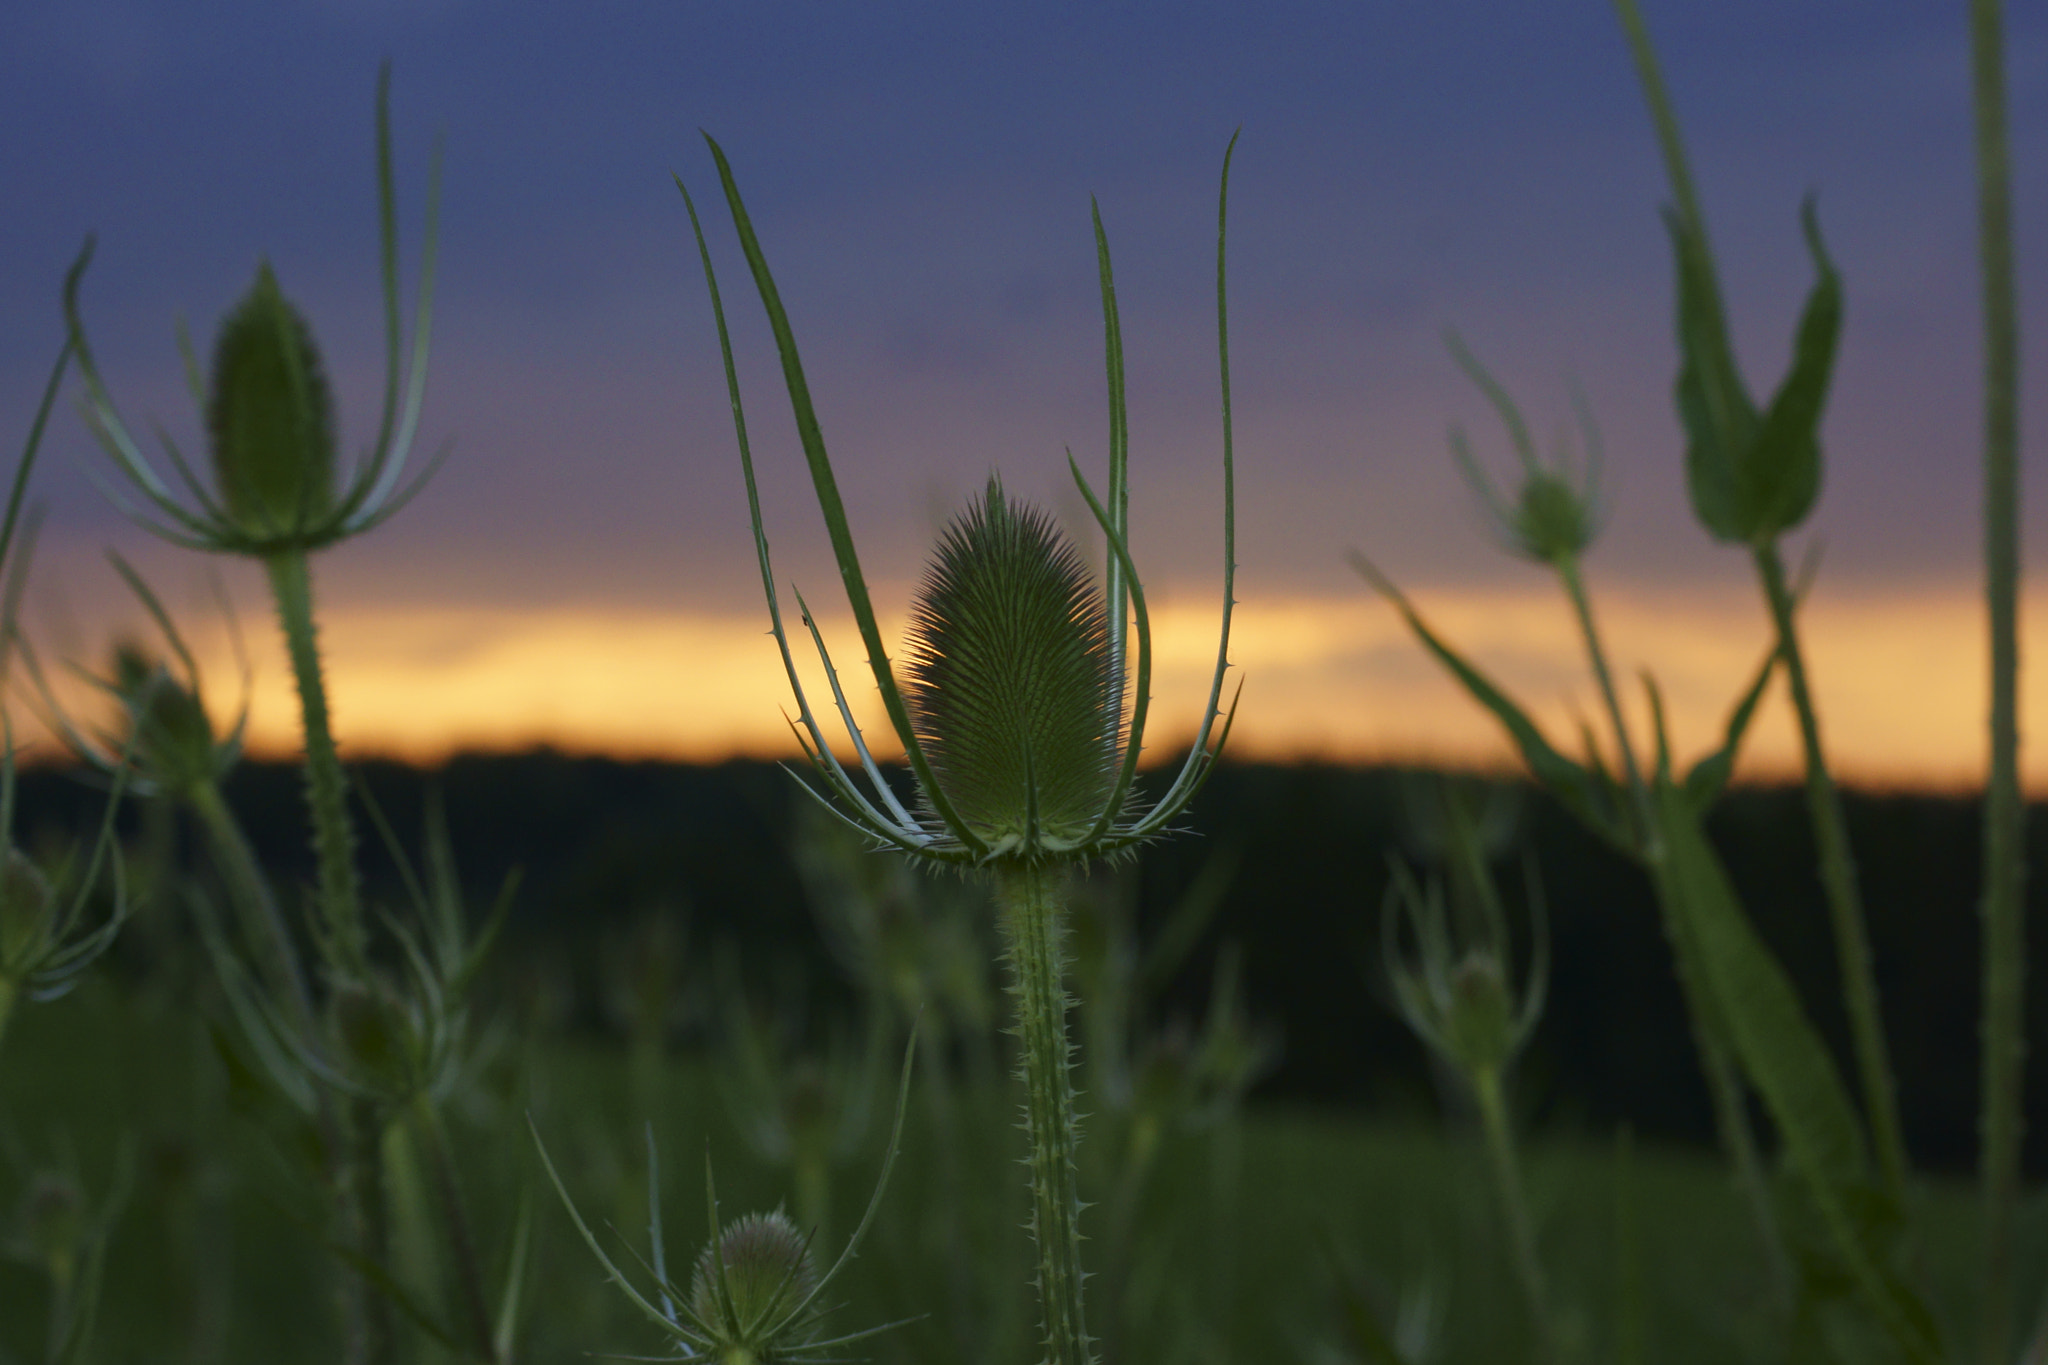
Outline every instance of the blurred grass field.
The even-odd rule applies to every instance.
[[[1168,1136],[1136,1199],[1132,1237],[1120,1242],[1112,1222],[1124,1215],[1100,1167],[1084,1172],[1100,1334],[1129,1362],[1368,1360],[1348,1324],[1347,1303],[1366,1303],[1418,1362],[1515,1360],[1521,1330],[1507,1252],[1500,1246],[1476,1141],[1460,1121],[1431,1118],[1255,1104],[1239,1119]],[[106,1362],[331,1360],[333,1312],[309,1227],[319,1221],[277,1135],[242,1098],[195,1005],[201,981],[171,973],[125,986],[103,978],[19,1020],[0,1086],[0,1242],[17,1243],[32,1171],[68,1168],[90,1201],[127,1152],[136,1175],[112,1234],[93,1358]],[[790,1201],[789,1173],[761,1159],[736,1130],[712,1056],[688,1051],[637,1071],[624,1045],[542,1037],[503,1045],[450,1115],[488,1260],[501,1263],[520,1199],[534,1200],[538,1254],[522,1358],[539,1362],[658,1352],[661,1339],[603,1276],[561,1212],[527,1143],[494,1140],[531,1114],[592,1223],[609,1222],[646,1255],[644,1121],[659,1138],[672,1263],[704,1242],[703,1158],[714,1161],[723,1216]],[[1623,1167],[1612,1139],[1553,1126],[1529,1142],[1530,1189],[1565,1338],[1607,1356],[1635,1275],[1648,1359],[1682,1365],[1767,1355],[1771,1328],[1753,1235],[1721,1162],[1708,1153],[1643,1143]],[[1014,1100],[1001,1085],[955,1080],[947,1142],[927,1067],[914,1091],[902,1158],[867,1248],[844,1280],[835,1331],[912,1317],[859,1352],[882,1362],[1030,1361],[1028,1245],[1013,1232],[1025,1214],[1022,1185],[1009,1178]],[[1932,1179],[1917,1188],[1917,1269],[1952,1327],[1971,1299],[1973,1198],[1964,1182]],[[875,1113],[834,1169],[822,1252],[833,1255],[865,1202],[888,1122]],[[39,1359],[44,1286],[30,1265],[0,1260],[0,1360]],[[2025,1264],[2048,1250],[2048,1207],[2036,1196],[2021,1223]],[[1119,1117],[1103,1112],[1087,1121],[1092,1153],[1119,1151]],[[1626,1179],[1634,1231],[1617,1221]],[[518,1081],[517,1056],[531,1055],[529,1079]]]

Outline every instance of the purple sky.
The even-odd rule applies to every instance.
[[[740,347],[780,570],[825,594],[832,575],[790,435],[774,364],[698,129],[717,135],[732,159],[794,319],[871,574],[901,581],[921,562],[935,520],[998,466],[1014,492],[1063,501],[1063,445],[1099,467],[1105,408],[1087,197],[1098,196],[1116,255],[1131,383],[1136,552],[1157,592],[1214,592],[1217,516],[1213,264],[1216,173],[1233,128],[1232,310],[1245,593],[1348,597],[1363,590],[1340,557],[1357,543],[1410,585],[1523,581],[1528,569],[1492,552],[1444,450],[1451,419],[1503,468],[1499,427],[1444,353],[1441,331],[1454,325],[1548,434],[1582,383],[1606,433],[1615,516],[1591,566],[1598,582],[1739,582],[1745,565],[1693,528],[1681,490],[1661,169],[1614,14],[1605,2],[1142,4],[538,4],[379,0],[84,0],[0,14],[0,177],[11,207],[0,219],[0,411],[19,431],[59,340],[58,281],[86,231],[100,235],[84,315],[124,412],[194,436],[172,337],[182,315],[202,346],[265,254],[323,342],[351,448],[372,430],[380,369],[370,120],[377,62],[390,57],[407,282],[414,280],[430,146],[445,141],[442,270],[425,438],[457,443],[440,479],[393,524],[322,561],[329,600],[747,610],[758,597],[710,316],[672,169],[706,208]],[[1810,190],[1847,287],[1848,322],[1826,434],[1825,581],[1881,588],[1968,582],[1976,574],[1977,310],[1964,6],[1909,2],[1644,1],[1689,139],[1751,387],[1776,384],[1809,275],[1795,214]],[[89,556],[106,541],[169,565],[103,506],[85,474],[97,454],[71,412],[57,422],[39,490],[53,512],[42,577],[75,602],[107,589]],[[2017,5],[2009,38],[2024,283],[2038,280],[2048,129],[2048,11]],[[2042,343],[2034,343],[2029,418],[2039,431]],[[2031,336],[2048,318],[2032,289]]]

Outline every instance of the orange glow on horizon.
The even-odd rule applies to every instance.
[[[460,751],[512,751],[544,745],[571,752],[698,761],[799,756],[784,715],[795,711],[763,611],[738,617],[610,610],[531,610],[344,605],[323,613],[322,637],[335,724],[349,756],[387,755],[430,765]],[[1245,696],[1230,747],[1234,757],[1260,760],[1391,761],[1505,769],[1518,766],[1501,731],[1416,642],[1389,606],[1362,590],[1350,598],[1245,598],[1237,608],[1228,695],[1242,679]],[[1865,786],[1966,790],[1979,785],[1985,760],[1986,655],[1981,604],[1965,590],[1861,596],[1820,590],[1802,613],[1802,629],[1831,765],[1842,779]],[[1601,628],[1638,743],[1650,733],[1639,672],[1647,666],[1659,680],[1679,761],[1690,761],[1718,741],[1729,707],[1763,660],[1768,628],[1753,595],[1639,591],[1609,593],[1598,606]],[[1492,589],[1417,591],[1414,600],[1435,629],[1523,702],[1559,748],[1576,753],[1579,720],[1607,729],[1568,609],[1554,592]],[[1216,645],[1216,603],[1195,596],[1154,606],[1153,753],[1165,757],[1188,742],[1207,696]],[[254,653],[249,732],[251,751],[274,757],[296,752],[298,720],[287,668],[269,621],[252,613],[241,628]],[[1753,725],[1740,773],[1749,780],[1781,780],[1799,771],[1798,740],[1780,678]],[[896,753],[850,619],[821,619],[842,683],[879,759]],[[218,718],[233,704],[237,666],[223,629],[193,640]],[[808,696],[836,743],[844,736],[808,640],[792,638]],[[2023,679],[2022,733],[2048,730],[2048,689],[2037,670]],[[2048,751],[2037,745],[2023,756],[2029,789],[2048,795]],[[2048,640],[2048,603],[2030,603],[2023,624],[2034,640]],[[885,639],[901,639],[901,619],[883,621]]]

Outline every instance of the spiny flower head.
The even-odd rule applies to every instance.
[[[993,854],[1064,851],[1079,844],[1098,821],[1115,785],[1120,725],[1104,601],[1072,547],[1042,512],[1007,500],[999,480],[991,478],[985,494],[948,528],[941,539],[913,606],[904,690],[913,725],[939,786],[958,816]]]
[[[778,1358],[778,1349],[803,1344],[814,1336],[815,1318],[793,1323],[779,1321],[789,1309],[810,1299],[819,1279],[807,1239],[782,1209],[771,1212],[748,1214],[728,1224],[700,1254],[691,1280],[691,1308],[702,1321],[717,1324],[730,1337],[724,1359],[768,1362]],[[772,1340],[766,1331],[771,1325],[779,1329]]]
[[[311,331],[300,312],[285,298],[267,261],[260,263],[254,284],[220,326],[209,382],[206,417],[217,495],[228,520],[253,538],[273,538],[315,527],[331,515],[336,498],[334,420],[330,393]]]

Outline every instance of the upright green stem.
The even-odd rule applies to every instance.
[[[1084,1324],[1076,1158],[1078,1131],[1071,1074],[1072,1052],[1066,1021],[1064,892],[1067,876],[1064,868],[1028,863],[1003,863],[995,869],[996,894],[1017,1009],[1016,1033],[1024,1046],[1020,1074],[1025,1086],[1025,1126],[1030,1138],[1029,1172],[1033,1203],[1032,1230],[1039,1255],[1038,1280],[1047,1365],[1092,1365],[1093,1358]]]
[[[2019,1190],[2022,1129],[2024,938],[2024,812],[2019,785],[2017,704],[2020,486],[2018,471],[2018,325],[2000,0],[1972,0],[1971,19],[1985,345],[1985,550],[1991,650],[1990,765],[1984,828],[1982,1079],[1980,1131],[1984,1243],[1983,1349],[1986,1362],[2008,1360],[2012,1323],[2012,1217]]]
[[[311,997],[288,929],[242,829],[227,806],[217,783],[207,781],[194,784],[185,796],[204,829],[243,924],[244,933],[261,958],[273,989],[289,1001],[295,1022],[309,1028],[313,1018]]]
[[[1652,876],[1688,1008],[1720,1138],[1734,1166],[1737,1182],[1751,1211],[1774,1287],[1782,1293],[1790,1286],[1790,1270],[1737,1067],[1696,981],[1682,917],[1672,911],[1673,900],[1666,894],[1663,851],[1646,784],[1618,703],[1618,695],[1576,559],[1564,558],[1554,565],[1573,605],[1592,668],[1602,693],[1637,814],[1636,851]]]
[[[1528,1212],[1506,1108],[1501,1075],[1497,1070],[1487,1070],[1476,1076],[1474,1086],[1496,1189],[1514,1252],[1515,1268],[1536,1342],[1539,1358],[1551,1359],[1554,1352],[1543,1273]]]
[[[496,1363],[497,1355],[493,1326],[482,1280],[482,1268],[461,1193],[458,1174],[439,1111],[431,1098],[423,1092],[413,1102],[414,1119],[424,1141],[428,1162],[454,1258],[457,1284],[478,1360]]]
[[[1573,605],[1593,670],[1607,708],[1627,782],[1634,800],[1640,833],[1639,838],[1645,848],[1652,846],[1657,837],[1655,822],[1652,817],[1648,793],[1619,704],[1617,691],[1594,620],[1589,599],[1575,558],[1565,556],[1554,563]]]
[[[1839,793],[1827,770],[1818,723],[1794,623],[1794,603],[1774,541],[1756,546],[1753,552],[1773,618],[1802,737],[1805,761],[1805,794],[1820,857],[1820,869],[1836,945],[1839,970],[1868,1121],[1884,1184],[1895,1200],[1904,1198],[1906,1158],[1862,909]]]
[[[345,802],[346,787],[331,730],[314,622],[310,568],[304,552],[284,551],[265,559],[300,698],[305,746],[306,786],[317,862],[320,901],[336,966],[355,968],[363,964],[366,948],[354,854],[354,833]]]
[[[0,974],[0,1043],[4,1043],[8,1025],[12,1015],[18,992],[17,983],[11,978]]]

